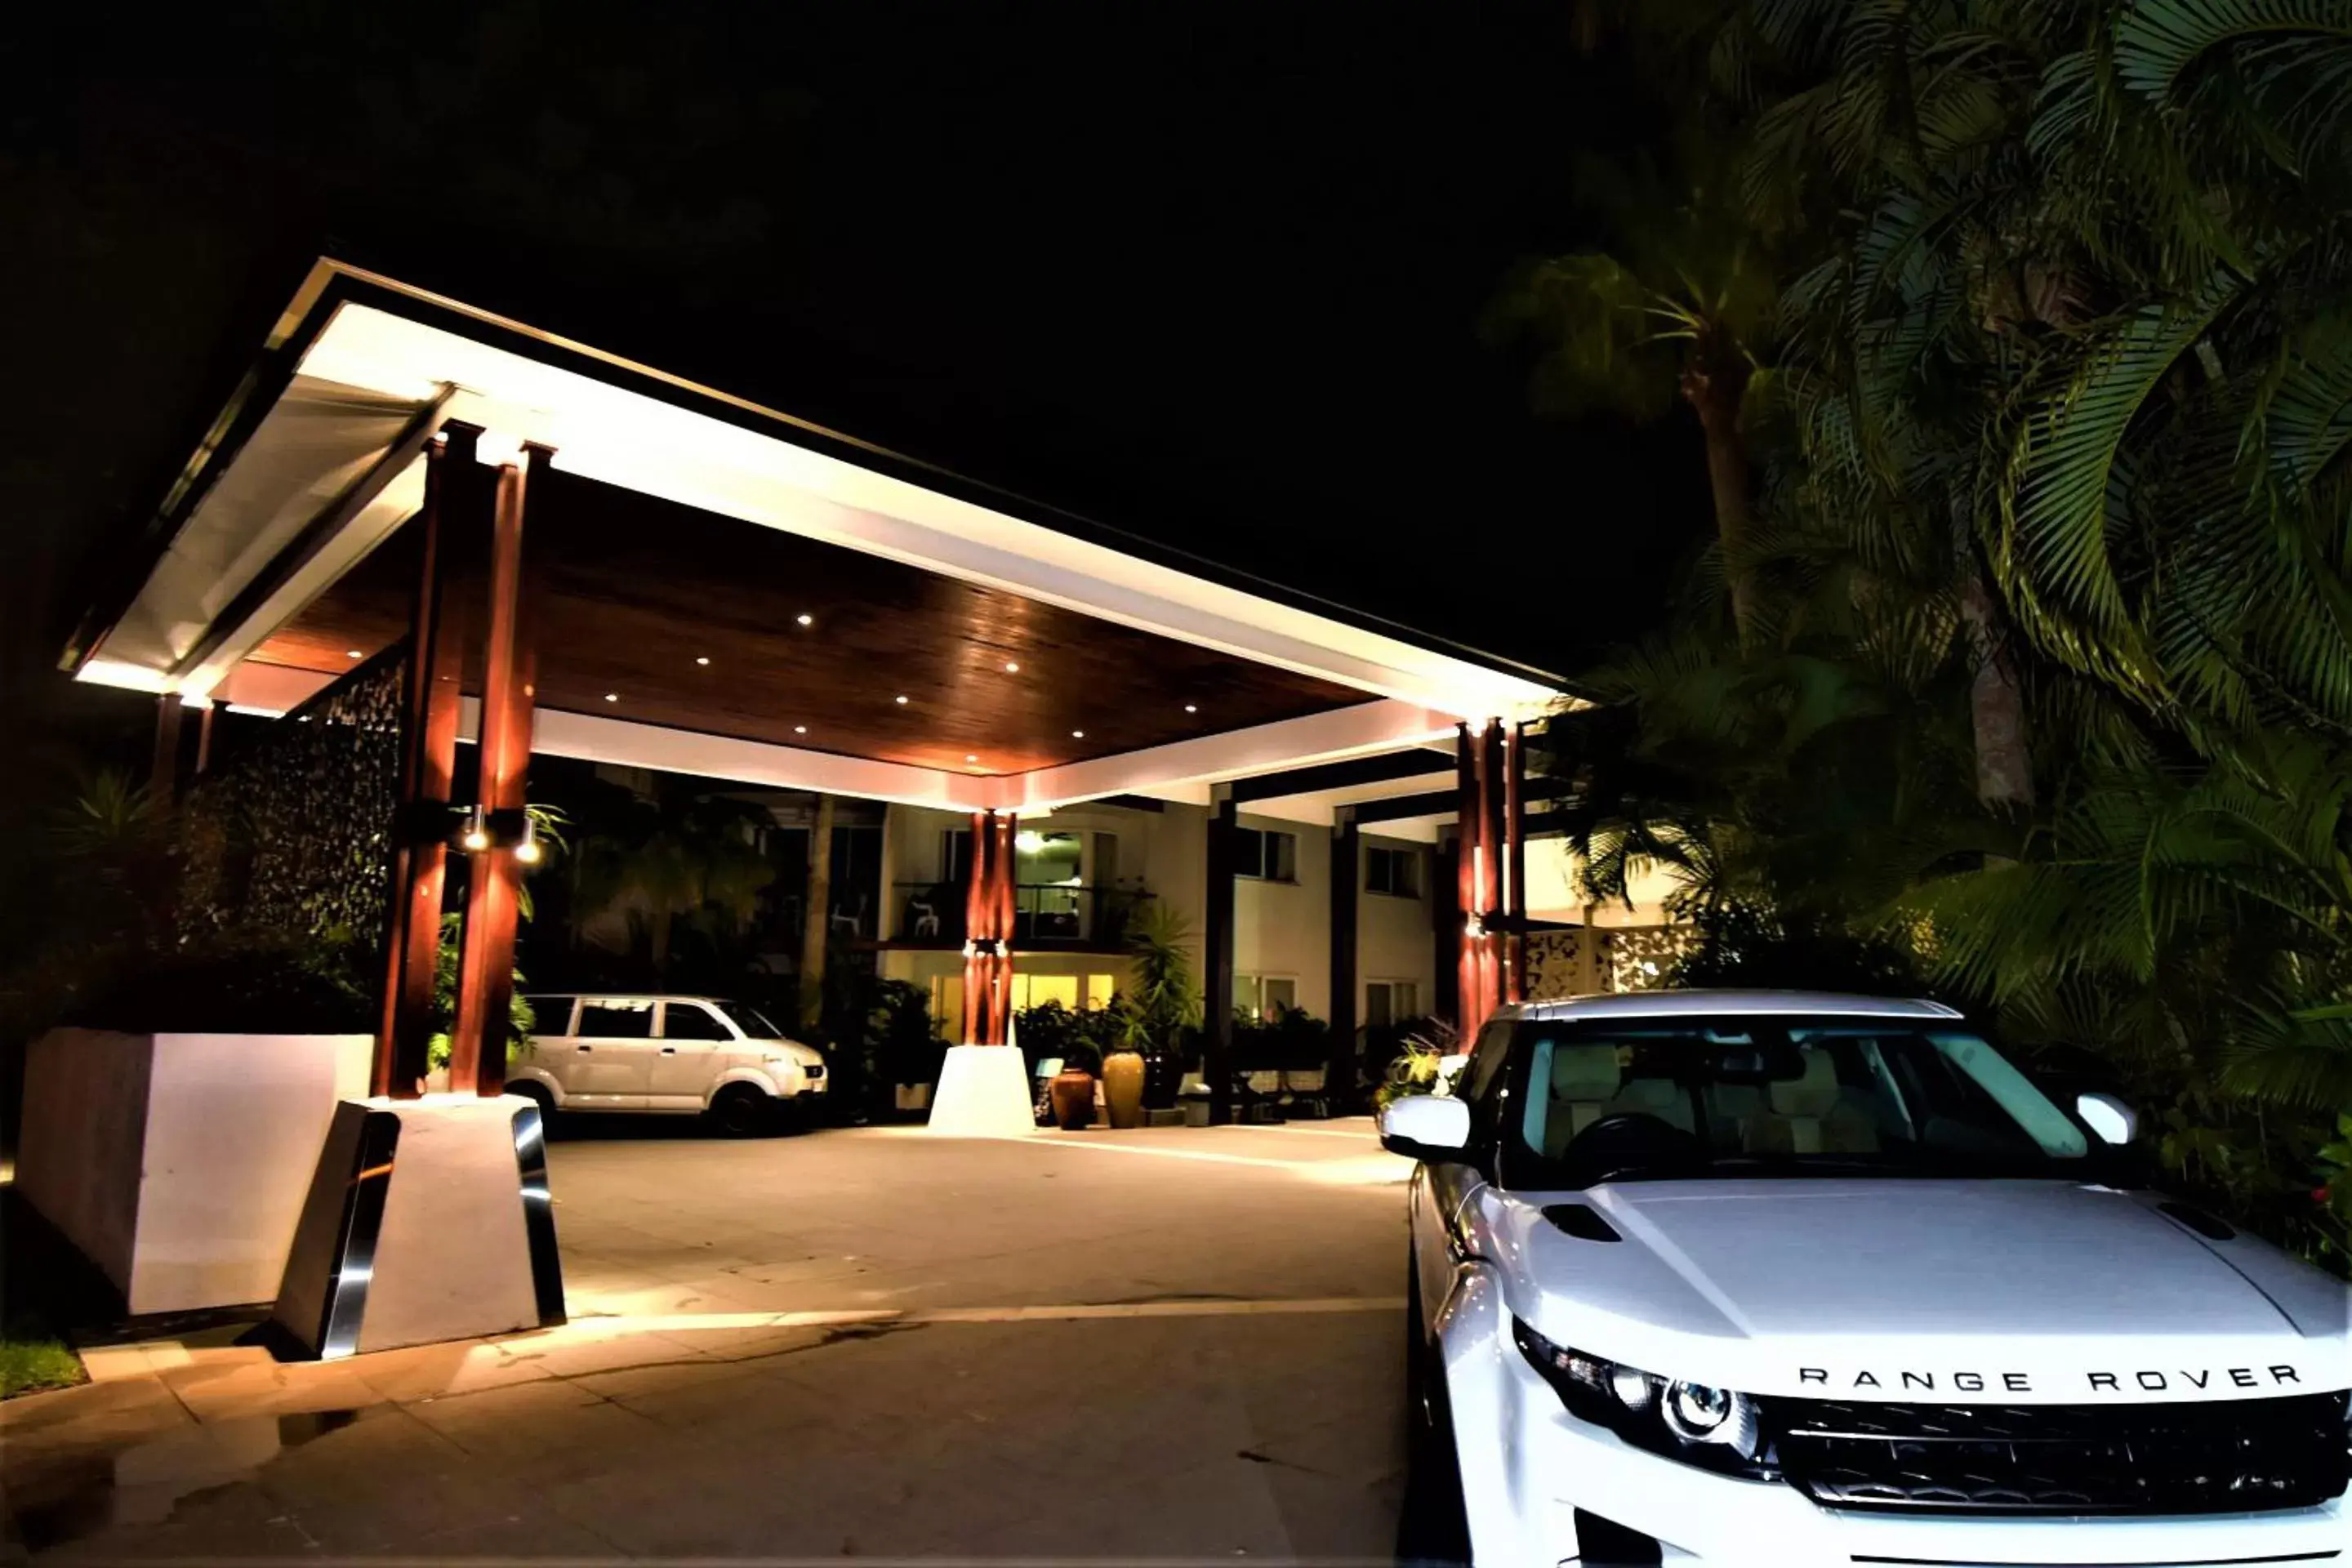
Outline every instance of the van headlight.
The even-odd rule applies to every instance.
[[[1522,1354],[1559,1394],[1570,1415],[1615,1432],[1626,1441],[1665,1457],[1758,1479],[1779,1479],[1764,1432],[1759,1402],[1748,1394],[1687,1380],[1669,1378],[1556,1345],[1515,1317],[1513,1336]]]

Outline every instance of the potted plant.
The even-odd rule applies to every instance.
[[[1097,1074],[1094,1070],[1098,1061],[1093,1047],[1081,1040],[1072,1041],[1058,1073],[1048,1082],[1047,1092],[1055,1124],[1065,1131],[1079,1131],[1092,1126],[1095,1119]]]
[[[1140,1108],[1173,1109],[1183,1068],[1182,1041],[1187,1029],[1200,1023],[1202,1000],[1193,965],[1189,926],[1181,915],[1165,901],[1152,900],[1137,909],[1128,921],[1128,948],[1135,968],[1135,986],[1122,1015],[1121,1049],[1140,1054]]]
[[[921,986],[901,980],[883,980],[866,1018],[866,1037],[874,1043],[876,1058],[886,1066],[895,1088],[895,1106],[898,1110],[927,1111],[947,1049],[930,1013],[929,996]]]

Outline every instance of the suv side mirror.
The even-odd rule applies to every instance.
[[[1393,1101],[1381,1114],[1380,1125],[1381,1145],[1389,1152],[1416,1159],[1444,1162],[1462,1160],[1472,1132],[1468,1103],[1448,1096],[1412,1095]]]
[[[2136,1110],[2116,1096],[2103,1092],[2085,1092],[2077,1097],[2075,1107],[2078,1116],[2105,1142],[2116,1146],[2127,1146],[2136,1140],[2139,1130],[2139,1119]]]

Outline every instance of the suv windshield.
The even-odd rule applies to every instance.
[[[747,1037],[754,1038],[783,1038],[785,1034],[757,1009],[747,1005],[732,1001],[714,1000],[709,1005],[716,1007],[733,1022]]]
[[[2094,1138],[1981,1037],[1958,1027],[1848,1017],[1646,1019],[1624,1024],[1529,1020],[1511,1031],[1507,1070],[1470,1075],[1474,1115],[1500,1143],[1503,1185],[1523,1189],[1580,1188],[1613,1180],[1873,1174],[2096,1179],[2106,1162]]]

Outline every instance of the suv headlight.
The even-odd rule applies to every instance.
[[[1611,1430],[1635,1446],[1685,1462],[1758,1479],[1778,1479],[1780,1475],[1762,1429],[1762,1412],[1757,1399],[1745,1394],[1685,1380],[1672,1379],[1554,1344],[1514,1317],[1514,1338],[1522,1354],[1559,1394],[1570,1415]]]

